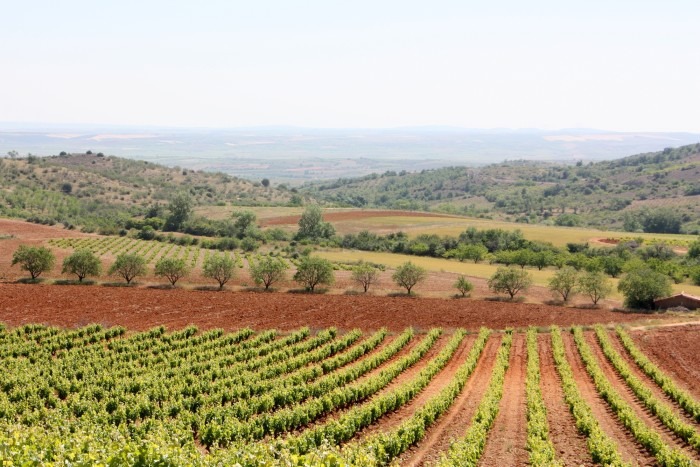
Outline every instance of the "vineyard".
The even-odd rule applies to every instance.
[[[673,368],[658,366],[624,328],[530,328],[525,331],[414,329],[392,332],[384,328],[374,331],[301,328],[291,331],[241,329],[233,332],[190,326],[170,333],[162,326],[141,332],[97,325],[71,329],[34,324],[0,329],[0,458],[8,465],[330,465],[552,465],[696,465],[700,460],[700,405],[697,392],[670,375]]]

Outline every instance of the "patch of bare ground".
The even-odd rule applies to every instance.
[[[696,451],[688,447],[686,443],[663,424],[650,410],[646,409],[616,370],[604,355],[593,332],[585,332],[585,338],[606,378],[639,418],[649,427],[658,433],[666,444],[672,447],[680,450],[690,457],[698,461],[700,458]]]
[[[700,324],[675,327],[633,331],[631,334],[637,345],[661,370],[672,378],[697,399],[700,399]]]
[[[356,436],[365,437],[377,432],[389,431],[395,428],[411,416],[432,397],[441,391],[449,383],[458,367],[464,362],[468,353],[476,338],[476,334],[471,334],[465,337],[453,356],[446,366],[437,374],[424,390],[419,393],[414,399],[396,411],[386,415],[373,425],[367,428]]]
[[[647,322],[649,315],[598,310],[573,309],[553,306],[521,303],[398,297],[211,291],[176,289],[167,290],[131,287],[33,285],[0,283],[0,321],[9,326],[36,323],[73,327],[93,323],[124,326],[132,330],[142,330],[162,325],[170,329],[178,329],[192,324],[202,329],[219,328],[233,330],[248,326],[257,329],[296,329],[304,325],[314,328],[337,327],[341,329],[361,328],[366,331],[386,327],[394,332],[413,326],[420,331],[438,326],[445,329],[464,328],[477,331],[481,326],[498,329],[556,325],[588,325],[596,323]],[[673,320],[673,316],[654,315],[655,320]]]
[[[428,429],[423,439],[418,445],[411,448],[399,458],[399,465],[416,466],[430,465],[439,459],[441,454],[447,451],[452,441],[464,435],[468,427],[489,382],[501,340],[500,335],[491,335],[479,359],[477,366],[465,385],[461,393],[447,413]]]
[[[602,430],[616,442],[618,451],[624,460],[634,465],[649,466],[656,465],[655,458],[645,450],[619,421],[608,405],[598,393],[592,380],[588,374],[570,333],[562,333],[567,359],[571,366],[574,377],[578,384],[578,388],[583,398],[590,407]]]
[[[556,369],[552,350],[551,335],[547,333],[538,336],[538,340],[540,364],[540,388],[546,405],[550,436],[557,454],[557,459],[561,461],[567,466],[590,466],[595,465],[588,450],[586,437],[577,431],[574,418],[564,398],[561,379]]]
[[[682,409],[672,398],[668,397],[660,387],[640,369],[626,350],[617,336],[615,332],[608,332],[609,340],[614,348],[621,356],[625,361],[632,372],[632,374],[645,383],[645,385],[654,395],[657,399],[665,403],[681,418],[687,423],[693,426],[697,429],[700,429],[700,423],[697,422]]]
[[[514,333],[513,337],[509,362],[509,367],[505,375],[503,396],[500,402],[498,414],[488,435],[486,446],[479,463],[483,466],[504,465],[525,465],[528,461],[528,453],[526,449],[527,431],[525,384],[527,359],[526,344],[526,337],[524,333]]]

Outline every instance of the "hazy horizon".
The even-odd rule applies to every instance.
[[[551,0],[484,2],[439,1],[430,3],[403,1],[332,3],[315,0],[300,4],[278,1],[248,2],[213,0],[200,5],[182,1],[104,2],[39,0],[35,2],[10,2],[3,8],[3,27],[0,31],[0,57],[4,70],[0,77],[0,122],[204,129],[279,127],[346,129],[387,129],[430,126],[475,129],[603,129],[622,132],[700,132],[700,121],[693,115],[700,104],[700,62],[698,56],[700,4],[689,0],[564,3]]]

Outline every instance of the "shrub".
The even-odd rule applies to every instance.
[[[466,297],[468,293],[472,291],[474,287],[473,285],[464,275],[460,275],[456,282],[454,283],[454,287],[461,293],[462,297]]]
[[[51,250],[45,247],[33,247],[25,245],[20,245],[16,251],[14,252],[11,265],[19,264],[21,269],[29,272],[32,280],[36,279],[44,272],[50,271],[53,267],[55,263],[55,256]]]
[[[499,267],[495,273],[491,277],[488,282],[489,288],[496,293],[506,293],[510,295],[511,300],[520,292],[528,289],[532,283],[531,275],[526,271],[522,269],[518,269],[511,267]]]
[[[413,287],[427,278],[427,272],[424,268],[414,264],[409,261],[404,263],[398,267],[392,276],[392,278],[397,285],[406,288],[408,295],[410,295]]]
[[[216,254],[208,257],[205,261],[203,267],[203,276],[212,279],[219,283],[219,289],[223,289],[224,286],[230,279],[234,277],[236,264],[234,260],[231,258],[222,254]]]
[[[123,278],[128,285],[135,277],[146,274],[146,261],[142,256],[132,253],[126,253],[118,255],[115,262],[111,267],[109,271],[109,275],[117,275]]]
[[[321,258],[306,256],[299,264],[296,272],[294,276],[294,280],[305,287],[308,291],[313,292],[318,284],[324,284],[331,285],[334,281],[333,265],[327,260]]]
[[[618,289],[625,297],[625,306],[631,308],[654,309],[654,300],[658,298],[670,295],[672,291],[670,279],[666,275],[659,273],[647,268],[637,270],[628,272],[620,281],[618,285]]]
[[[173,287],[176,283],[176,282],[187,275],[189,271],[184,259],[176,258],[167,258],[163,257],[156,263],[154,271],[155,275],[161,277],[166,277]]]
[[[268,290],[271,285],[282,280],[284,280],[286,271],[288,270],[287,264],[280,259],[267,256],[256,262],[251,262],[250,267],[250,273],[255,283],[259,285],[262,284],[265,286],[265,290]]]
[[[78,250],[71,254],[71,255],[64,259],[63,263],[62,274],[75,274],[78,278],[81,283],[86,276],[99,276],[101,273],[101,261],[94,253],[89,250]]]

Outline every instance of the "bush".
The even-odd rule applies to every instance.
[[[566,301],[575,294],[578,281],[578,273],[573,267],[566,267],[554,273],[556,274],[548,281],[549,289],[556,295],[560,296],[565,303]]]
[[[454,284],[454,287],[461,293],[462,297],[466,297],[468,293],[472,291],[474,287],[472,283],[463,275],[461,275]]]
[[[371,285],[377,282],[378,278],[378,270],[373,266],[367,263],[361,262],[357,266],[353,267],[352,272],[352,280],[362,286],[365,293],[366,293]]]
[[[321,258],[306,256],[299,264],[296,272],[294,276],[294,280],[302,285],[309,291],[313,293],[317,284],[324,284],[331,285],[334,281],[333,265],[327,260]]]
[[[597,305],[598,301],[609,296],[612,291],[612,286],[606,276],[600,271],[585,272],[579,279],[577,288],[579,292],[589,297],[594,305]]]
[[[86,276],[99,276],[101,273],[101,261],[94,253],[89,250],[78,250],[71,254],[71,255],[64,259],[63,263],[62,274],[75,274],[78,278],[81,283]]]
[[[392,276],[392,278],[396,284],[405,288],[410,296],[413,287],[427,278],[427,272],[424,268],[414,264],[409,261],[404,263],[398,267]]]
[[[156,263],[154,271],[155,275],[161,277],[166,277],[173,287],[176,283],[176,282],[187,275],[189,271],[184,259],[176,258],[167,258],[163,257]]]
[[[29,272],[32,280],[36,279],[44,272],[50,271],[53,267],[55,263],[55,256],[51,250],[45,247],[32,247],[25,245],[20,245],[16,251],[14,252],[11,265],[19,264],[21,269]]]
[[[671,282],[667,276],[647,268],[637,270],[628,272],[620,281],[618,285],[618,289],[625,297],[625,306],[630,308],[655,309],[654,301],[655,299],[668,296],[672,293]]]
[[[496,293],[508,293],[511,299],[512,300],[519,292],[527,290],[532,283],[531,275],[526,271],[522,269],[518,269],[511,267],[499,267],[495,273],[491,277],[488,282],[489,289]]]
[[[109,271],[109,275],[117,275],[123,278],[128,285],[135,277],[146,274],[146,261],[142,256],[132,253],[126,253],[118,255],[115,262],[111,267]]]
[[[204,263],[203,268],[203,276],[214,280],[219,283],[219,289],[223,289],[224,286],[230,279],[234,277],[236,264],[234,260],[231,258],[222,254],[216,254],[208,257]]]
[[[256,284],[259,285],[263,284],[266,291],[274,283],[284,280],[286,271],[288,270],[287,264],[280,259],[267,256],[256,262],[251,262],[250,267],[250,274]]]

